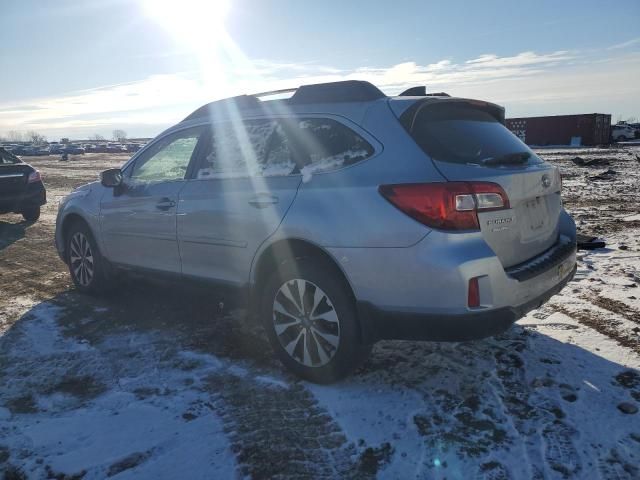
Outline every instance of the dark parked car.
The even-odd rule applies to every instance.
[[[46,191],[40,175],[39,171],[24,162],[12,153],[0,148],[0,214],[13,212],[22,214],[26,221],[36,221],[40,215],[40,207],[46,203]]]

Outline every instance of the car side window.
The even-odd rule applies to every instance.
[[[374,148],[358,134],[335,120],[324,118],[295,118],[275,120],[251,120],[237,123],[233,122],[212,125],[208,154],[197,172],[197,179],[209,179],[284,176],[295,174],[309,175],[315,172],[332,170],[364,160],[373,154]]]
[[[276,124],[274,120],[251,120],[243,122],[216,123],[212,125],[210,134],[208,152],[197,173],[197,179],[204,179],[237,178],[263,175],[265,155],[267,149]]]
[[[291,149],[291,145],[281,122],[277,122],[268,143],[268,147],[264,161],[262,172],[262,176],[287,176],[294,173],[298,173],[298,167],[295,160],[295,154]]]
[[[135,161],[130,177],[134,183],[139,182],[145,183],[178,180],[184,179],[190,162],[203,129],[201,126],[170,135],[159,141]]]
[[[298,170],[303,175],[303,179],[307,179],[313,173],[333,170],[359,162],[373,155],[374,149],[365,139],[346,126],[332,119],[324,118],[290,118],[282,121],[282,128],[287,138],[287,149],[294,160]]]

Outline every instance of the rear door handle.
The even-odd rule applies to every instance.
[[[269,194],[263,193],[265,194],[258,194],[247,202],[251,205],[256,208],[265,208],[271,205],[277,204],[279,202],[279,198],[275,196]]]
[[[156,205],[157,209],[165,211],[175,206],[176,202],[168,198],[162,198]]]

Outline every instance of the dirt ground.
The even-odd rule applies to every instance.
[[[579,478],[628,479],[640,477],[640,304],[640,147],[614,147],[606,149],[543,149],[537,153],[562,169],[563,198],[580,231],[606,239],[607,248],[579,252],[578,274],[563,292],[502,335],[484,341],[455,344],[388,341],[377,344],[369,361],[353,377],[333,386],[316,386],[294,379],[279,366],[259,328],[246,323],[241,312],[220,311],[216,292],[128,280],[113,295],[99,299],[80,295],[73,289],[65,266],[56,254],[53,239],[58,202],[70,189],[96,179],[99,171],[122,165],[127,155],[85,154],[60,163],[57,157],[24,158],[42,172],[49,196],[40,220],[30,225],[17,215],[0,216],[0,470],[9,478],[302,478]]]

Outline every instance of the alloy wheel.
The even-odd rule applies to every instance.
[[[70,264],[75,278],[81,286],[86,287],[90,284],[94,276],[94,259],[90,244],[86,236],[80,232],[76,232],[72,237],[70,244]]]
[[[273,304],[273,323],[276,335],[281,345],[290,357],[306,367],[320,367],[326,365],[335,355],[338,349],[340,338],[340,324],[338,316],[330,299],[326,293],[312,282],[302,279],[292,279],[284,283],[276,293]]]

